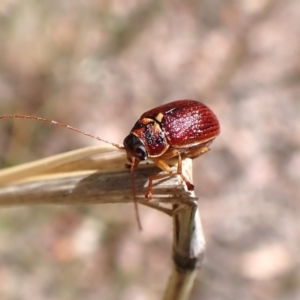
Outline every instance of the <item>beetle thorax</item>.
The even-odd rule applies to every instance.
[[[132,129],[130,134],[125,138],[124,142],[124,146],[127,152],[128,159],[130,155],[135,157],[140,160],[144,160],[144,159],[139,159],[143,157],[140,152],[146,151],[145,160],[147,157],[156,157],[160,156],[168,150],[169,146],[164,133],[157,121],[149,118],[144,118],[139,120],[138,120]],[[135,154],[137,149],[139,153]]]

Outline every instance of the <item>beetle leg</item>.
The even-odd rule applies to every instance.
[[[185,152],[183,155],[184,158],[189,158],[193,159],[202,155],[208,152],[209,150],[210,152],[210,147],[207,145],[199,147],[189,150],[191,151],[189,151]]]
[[[172,172],[171,169],[166,162],[160,159],[158,159],[152,158],[153,162],[162,170],[168,173],[166,174],[162,174],[151,176],[149,177],[149,181],[147,190],[145,196],[145,197],[148,201],[151,200],[152,196],[152,192],[153,182],[155,180],[166,178],[171,176]]]
[[[186,177],[182,174],[182,161],[180,152],[177,149],[178,153],[178,159],[177,170],[177,174],[181,176],[182,180],[186,183],[188,190],[194,190],[194,185],[188,181]]]
[[[162,174],[151,176],[149,177],[149,181],[147,190],[145,196],[145,197],[148,201],[151,200],[152,196],[153,181],[156,180],[165,178],[170,177],[172,173],[171,169],[167,163],[164,160],[152,158],[152,159],[157,166],[162,170],[168,173],[166,174]],[[182,174],[182,163],[181,156],[179,151],[174,149],[174,151],[178,156],[177,174],[181,177],[184,182],[186,183],[188,190],[194,190],[194,185],[188,181],[186,177]]]
[[[146,192],[145,197],[148,201],[152,199],[152,195],[153,181],[156,180],[166,178],[171,176],[171,173],[167,173],[169,174],[163,174],[152,176],[149,177],[149,182],[148,187]]]

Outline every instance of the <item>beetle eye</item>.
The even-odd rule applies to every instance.
[[[142,145],[138,145],[140,146],[135,147],[134,152],[136,156],[139,160],[146,160],[147,158],[147,153],[145,147]]]
[[[148,153],[145,147],[139,138],[132,134],[129,134],[124,140],[124,147],[127,153],[128,160],[131,162],[131,158],[134,156],[138,161],[145,160],[148,158]]]

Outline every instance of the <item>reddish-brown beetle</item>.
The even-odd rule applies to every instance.
[[[177,172],[186,184],[189,190],[193,190],[194,186],[185,178],[181,171],[181,159],[188,157],[195,158],[210,150],[209,146],[212,141],[220,132],[220,128],[218,120],[212,111],[206,106],[198,101],[190,100],[179,100],[158,107],[144,113],[136,123],[129,134],[124,140],[124,147],[126,151],[129,162],[135,167],[143,160],[151,158],[158,167],[167,173],[167,175],[160,175],[149,178],[149,184],[145,198],[151,199],[151,190],[153,180],[170,176],[171,172],[170,168],[165,161],[178,156],[178,167]]]
[[[146,199],[151,199],[152,193],[153,180],[161,179],[170,176],[172,172],[167,162],[171,158],[178,158],[177,174],[181,176],[182,180],[186,183],[188,189],[193,191],[194,187],[182,173],[181,159],[186,158],[195,158],[207,152],[211,143],[220,132],[220,126],[217,118],[213,112],[206,106],[198,101],[190,100],[179,100],[155,108],[144,113],[135,124],[130,133],[124,140],[123,145],[115,144],[81,131],[71,126],[54,121],[38,117],[18,115],[6,115],[0,116],[0,118],[14,118],[31,119],[54,124],[61,126],[94,138],[112,145],[119,149],[125,149],[129,163],[131,167],[132,179],[132,183],[134,169],[138,166],[140,162],[149,158],[161,169],[167,173],[150,177],[146,195]],[[136,215],[139,227],[141,229],[141,225],[138,213],[137,204],[133,182],[133,192]]]

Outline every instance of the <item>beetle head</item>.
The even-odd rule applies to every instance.
[[[166,137],[163,130],[161,128],[159,123],[152,119],[148,118],[142,118],[137,121],[132,129],[130,134],[125,138],[124,142],[124,146],[128,154],[134,157],[140,161],[145,160],[149,157],[158,157],[165,153],[169,147]]]
[[[148,157],[148,153],[145,147],[140,138],[131,133],[124,140],[123,144],[126,151],[128,160],[130,163],[134,163],[134,165],[138,165],[139,162],[147,159]]]
[[[130,164],[131,176],[132,187],[132,191],[134,202],[136,217],[138,224],[139,229],[142,230],[141,222],[139,216],[137,203],[136,192],[134,175],[134,171],[135,169],[138,165],[140,161],[145,160],[148,158],[148,153],[145,147],[140,138],[139,138],[131,132],[124,140],[123,144],[127,154],[127,158]]]

